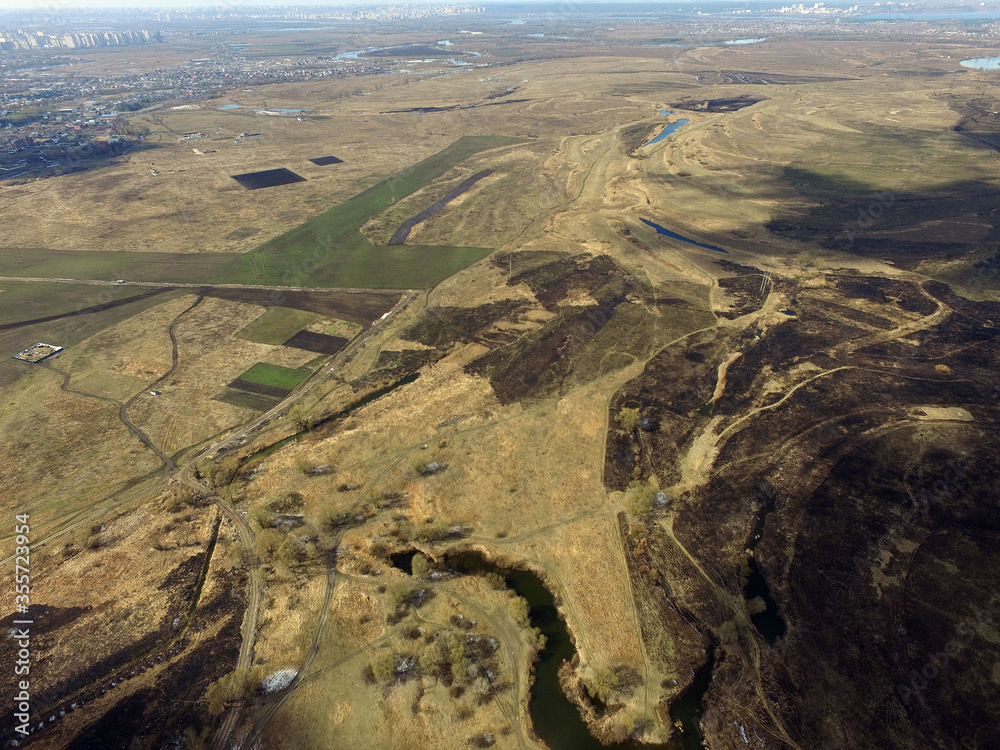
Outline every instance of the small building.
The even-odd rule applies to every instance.
[[[33,364],[39,363],[46,359],[63,351],[63,347],[55,345],[40,342],[25,349],[13,356],[14,359]]]

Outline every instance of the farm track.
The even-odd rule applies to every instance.
[[[69,385],[71,378],[70,373],[61,370],[47,361],[43,366],[63,377],[63,381],[60,387],[62,391],[83,397],[95,399],[116,405],[119,411],[119,418],[122,422],[143,444],[157,455],[163,463],[165,471],[169,473],[175,470],[176,466],[171,457],[165,454],[149,437],[144,431],[132,422],[128,416],[126,403],[114,398],[72,388]]]
[[[183,466],[179,466],[168,456],[137,426],[128,418],[127,406],[150,387],[145,387],[126,402],[110,397],[69,388],[71,374],[53,366],[49,361],[42,365],[63,377],[62,390],[83,397],[104,401],[118,406],[120,419],[144,444],[158,455],[166,470],[160,480],[151,486],[127,487],[103,498],[97,509],[72,523],[35,541],[32,546],[46,545],[103,515],[111,509],[142,498],[171,481],[178,481],[203,496],[208,496],[234,526],[251,564],[250,588],[241,631],[243,636],[237,668],[251,665],[258,618],[263,596],[263,580],[253,574],[256,565],[252,532],[240,513],[191,476],[191,469],[195,461],[207,454],[238,446],[246,435],[286,412],[294,402],[302,398],[322,381],[321,375],[330,372],[342,358],[350,357],[354,351],[383,329],[389,320],[417,296],[417,291],[403,292],[393,309],[333,357],[333,365],[328,361],[288,395],[280,404],[243,427],[226,431],[225,436],[196,451]],[[179,362],[178,343],[175,328],[181,317],[201,303],[204,297],[200,297],[176,317],[168,328],[172,349],[172,366],[150,385],[154,386],[173,374]],[[231,709],[210,746],[219,750],[226,747],[240,713]],[[229,288],[296,290],[301,291],[302,287],[267,287],[248,285],[213,285]],[[115,282],[60,280],[64,283],[92,283],[96,285],[113,285]],[[325,598],[327,603],[333,598],[332,575]],[[141,282],[137,286],[172,287],[168,285]],[[148,481],[160,474],[160,470],[140,478]],[[206,285],[177,285],[186,288],[204,288]],[[317,649],[322,628],[316,637]],[[309,291],[345,291],[339,289]],[[38,278],[31,281],[54,281]],[[12,554],[6,561],[14,560]]]

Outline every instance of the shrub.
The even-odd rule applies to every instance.
[[[393,652],[388,650],[381,650],[375,656],[370,663],[371,672],[378,684],[386,686],[393,682],[396,678],[397,655]]]
[[[428,558],[421,553],[416,553],[413,558],[411,565],[412,575],[417,578],[424,578],[430,570],[431,564]]]
[[[656,490],[638,481],[633,481],[626,491],[626,504],[630,514],[638,518],[642,518],[649,515],[653,510],[656,504],[657,494]]]
[[[256,690],[257,685],[249,669],[239,669],[231,673],[225,675],[214,682],[207,689],[204,697],[208,704],[209,712],[214,716],[221,714],[231,700],[244,700],[252,697]]]
[[[639,408],[627,408],[623,407],[618,414],[616,419],[622,429],[628,432],[633,432],[640,426],[640,417]]]

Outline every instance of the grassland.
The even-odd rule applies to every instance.
[[[311,372],[306,369],[293,369],[265,363],[257,363],[241,375],[239,379],[250,383],[290,390],[306,379]]]
[[[989,240],[990,161],[951,130],[955,114],[934,91],[944,75],[959,95],[981,85],[950,71],[953,46],[904,58],[893,45],[772,43],[755,49],[627,49],[510,64],[486,81],[479,70],[401,84],[372,77],[373,96],[338,100],[340,82],[275,87],[272,102],[326,111],[309,123],[206,112],[159,113],[164,154],[178,154],[169,133],[219,126],[262,129],[260,152],[243,166],[228,142],[157,183],[163,200],[185,201],[196,236],[231,236],[207,253],[162,255],[149,273],[250,282],[342,286],[434,286],[373,327],[385,307],[356,321],[370,332],[284,419],[247,427],[277,400],[224,388],[234,378],[287,391],[317,364],[313,354],[277,346],[293,326],[332,331],[318,318],[237,301],[177,299],[75,343],[60,360],[81,387],[112,399],[138,394],[129,414],[172,456],[234,428],[218,459],[207,451],[196,468],[250,528],[237,545],[228,519],[222,535],[233,548],[228,591],[243,591],[248,579],[266,583],[249,675],[255,680],[277,668],[303,669],[303,680],[286,698],[247,693],[236,741],[261,721],[255,739],[275,748],[364,746],[464,748],[492,733],[497,747],[537,747],[527,721],[529,630],[496,591],[462,579],[407,577],[391,565],[388,552],[418,549],[435,565],[467,546],[539,574],[555,594],[580,658],[566,669],[565,683],[600,737],[663,741],[674,731],[668,704],[687,688],[711,640],[723,654],[708,697],[709,746],[743,747],[737,727],[781,743],[827,709],[806,712],[781,669],[783,654],[798,650],[806,685],[818,663],[831,683],[855,677],[837,667],[840,642],[814,640],[826,627],[796,606],[825,583],[797,586],[776,575],[774,591],[796,637],[769,651],[744,612],[741,578],[761,478],[812,475],[820,448],[801,441],[818,419],[816,403],[846,416],[864,399],[841,368],[872,373],[886,389],[914,388],[913,404],[980,399],[973,385],[989,370],[995,309],[957,308],[953,317],[909,280],[927,281],[871,246],[844,251],[820,246],[806,231],[811,224],[829,233],[885,192],[897,191],[884,219],[862,227],[871,240],[926,230],[968,245]],[[22,500],[46,527],[99,505],[106,492],[157,468],[152,456],[116,421],[114,405],[65,395],[53,374],[39,367],[3,395],[3,456],[24,478],[0,477],[12,511]],[[429,661],[406,677],[373,684],[365,669],[385,654],[418,655],[461,613],[502,644],[500,679],[484,694],[467,671],[450,686]],[[695,112],[676,136],[634,157],[628,144],[657,124],[656,109],[680,101],[738,96],[748,88],[719,70],[827,70],[837,81],[752,86],[763,101],[735,112]],[[232,172],[303,159],[303,148],[346,156],[343,183],[311,181],[273,194],[258,210],[224,185]],[[358,232],[366,222],[382,231],[473,169],[497,167],[496,179],[425,223],[412,246],[382,249]],[[279,439],[360,399],[355,388],[385,356],[420,346],[427,359],[419,378],[281,446]],[[794,541],[796,519],[776,509],[759,560],[767,571],[821,569],[837,556],[823,516],[804,544],[817,550],[808,564],[781,550],[781,536]],[[199,742],[217,725],[200,690],[178,710],[172,696],[104,697],[94,712],[72,717],[77,729],[100,713],[106,729],[142,699],[188,721]],[[49,276],[64,268],[109,279],[144,273],[110,252],[87,257],[79,250],[26,257]],[[470,101],[517,83],[529,101],[517,106],[415,116],[379,114],[391,108]],[[108,588],[134,560],[110,544],[64,569]],[[633,687],[610,703],[589,699],[586,685],[598,674],[619,668],[637,677]],[[185,515],[156,513],[140,544],[184,539]],[[726,259],[656,235],[638,220],[645,218],[731,251]],[[639,519],[629,494],[661,486],[670,492],[672,509]],[[470,132],[540,133],[542,137],[493,154],[487,141],[453,140]],[[394,593],[421,587],[434,591],[429,603],[396,619]],[[160,605],[130,582],[109,614]],[[238,624],[243,608],[206,611],[206,634]],[[218,191],[199,209],[182,188],[208,175]],[[965,335],[970,344],[909,337],[921,324]],[[320,127],[372,142],[350,154],[340,139],[317,146]],[[659,421],[629,430],[623,404],[634,402]],[[417,157],[453,144],[389,180],[402,147]],[[902,589],[887,576],[872,593],[872,614]],[[870,526],[860,514],[833,544],[858,544]],[[112,192],[124,166],[79,178],[84,192],[99,179]],[[170,367],[171,324],[180,360],[155,397],[147,391]],[[175,250],[178,240],[145,213],[147,232]],[[899,360],[930,350],[911,378],[900,377]],[[922,225],[921,208],[937,195],[951,201]],[[849,602],[829,616],[860,633]],[[953,570],[991,570],[994,563],[968,557]],[[844,716],[863,724],[859,698],[844,702]],[[985,435],[992,408],[969,407]],[[491,262],[469,263],[503,242],[504,254]],[[984,191],[959,212],[969,180]],[[961,372],[952,381],[934,367],[939,358]],[[57,238],[64,219],[49,218],[43,232]],[[163,509],[172,499],[156,493],[143,506]],[[831,431],[837,436],[861,423],[844,418]],[[771,285],[756,294],[764,268],[774,272]],[[276,507],[302,515],[274,524]],[[544,54],[524,41],[509,54]],[[881,556],[883,567],[907,564],[894,553]],[[80,638],[96,660],[109,652]],[[232,668],[231,649],[212,663]],[[53,604],[79,605],[61,590]],[[892,701],[888,682],[872,694]],[[272,444],[246,467],[238,461]],[[901,75],[917,66],[935,76]],[[144,585],[161,583],[144,567]],[[50,561],[50,581],[64,574]]]
[[[269,308],[266,312],[237,334],[241,338],[260,343],[275,345],[281,345],[292,336],[315,321],[319,315],[305,311],[281,307]]]

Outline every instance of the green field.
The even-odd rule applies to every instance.
[[[290,390],[294,388],[311,374],[311,369],[293,369],[266,363],[257,363],[242,375],[240,376],[240,380],[250,383]]]
[[[207,283],[238,258],[238,254],[224,253],[174,253],[111,251],[74,251],[39,249],[22,249],[17,252],[23,261],[15,265],[8,264],[0,275],[12,276],[112,281],[116,280],[191,283]]]
[[[429,288],[488,254],[489,248],[441,246],[409,246],[375,247],[361,234],[360,227],[372,217],[416,191],[471,156],[482,151],[523,142],[524,139],[500,136],[464,136],[443,150],[411,166],[244,255],[225,253],[176,253],[19,249],[21,262],[9,265],[0,275],[50,278],[199,283],[275,284],[285,286],[316,286],[385,289]],[[267,260],[265,269],[260,256]]]
[[[237,333],[239,338],[263,344],[280,345],[321,316],[316,313],[281,307],[272,307]]]
[[[251,253],[230,264],[218,281],[237,283],[267,283],[297,285],[320,285],[377,288],[411,288],[432,286],[487,254],[490,250],[484,248],[407,246],[375,247],[360,232],[361,226],[394,203],[415,192],[474,154],[489,149],[519,143],[524,139],[496,136],[465,136],[446,148],[262,245]],[[257,272],[258,278],[254,279],[250,257],[261,253],[267,260],[267,268]]]

